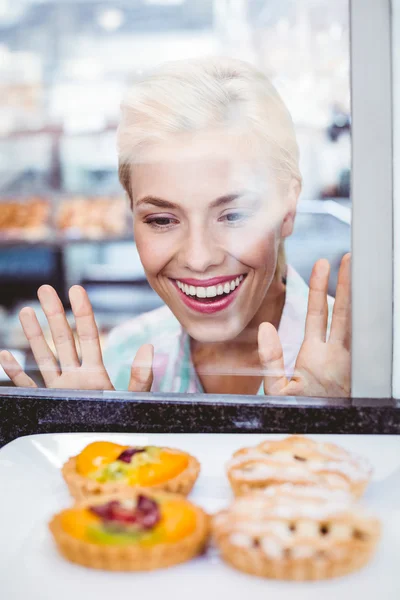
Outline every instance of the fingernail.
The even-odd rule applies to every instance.
[[[19,314],[20,318],[24,319],[25,317],[30,318],[34,315],[34,310],[30,307],[24,307],[20,312]]]
[[[264,343],[267,342],[268,338],[268,327],[266,323],[262,323],[259,327],[259,337],[260,341]]]
[[[74,286],[70,288],[69,293],[70,300],[73,305],[73,309],[78,310],[80,309],[83,303],[84,298],[83,291],[79,286]]]
[[[41,303],[44,304],[48,304],[52,299],[52,289],[48,286],[44,286],[40,287],[38,291],[38,297]]]
[[[330,268],[329,262],[325,259],[322,259],[317,262],[316,267],[316,274],[320,276],[326,275],[328,272]]]

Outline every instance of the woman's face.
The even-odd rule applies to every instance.
[[[253,145],[242,143],[240,139],[227,134],[192,135],[182,134],[169,141],[155,144],[142,155],[140,164],[135,164],[131,173],[135,240],[146,275],[151,286],[165,302],[192,338],[202,342],[214,342],[234,339],[245,329],[259,310],[274,277],[280,240],[291,233],[294,210],[290,212],[290,203],[279,194],[277,186]]]

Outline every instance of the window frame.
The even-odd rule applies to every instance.
[[[391,0],[350,0],[350,45],[352,137],[352,166],[351,171],[352,193],[352,366],[352,398],[392,398],[393,322],[393,200],[392,87]]]

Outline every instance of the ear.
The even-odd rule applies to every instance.
[[[291,235],[293,231],[295,219],[297,203],[300,194],[301,188],[301,184],[297,179],[292,178],[289,184],[286,200],[287,205],[288,209],[283,220],[281,228],[281,237],[285,238]]]

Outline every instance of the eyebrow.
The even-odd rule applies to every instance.
[[[164,199],[155,196],[146,196],[138,200],[136,204],[137,207],[143,204],[150,204],[159,208],[170,209],[179,209],[180,207],[176,204]],[[219,197],[213,201],[210,205],[211,208],[215,208],[223,206],[227,204],[231,203],[237,199],[243,194],[239,193],[234,193]]]

